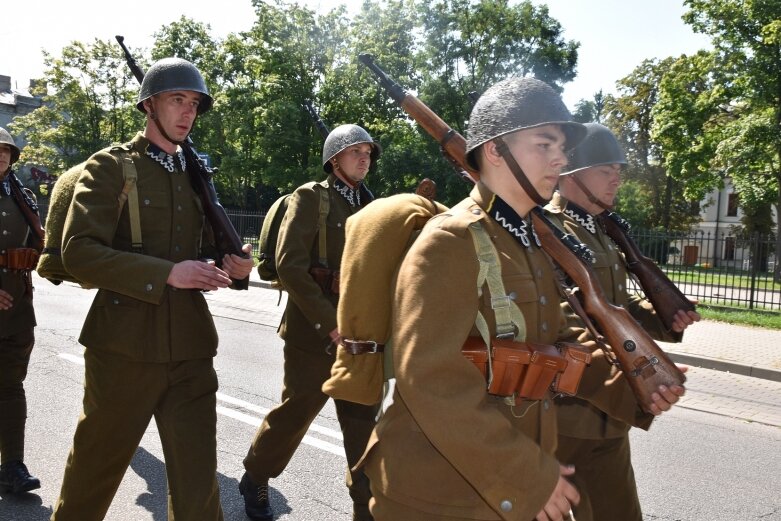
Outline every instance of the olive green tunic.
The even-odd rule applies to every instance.
[[[559,477],[559,465],[553,454],[557,445],[556,416],[550,395],[540,401],[524,401],[514,406],[486,393],[486,383],[479,371],[460,354],[467,336],[476,336],[475,319],[479,310],[493,330],[496,325],[487,290],[479,298],[476,285],[479,266],[469,225],[480,221],[499,252],[504,287],[526,318],[527,340],[543,343],[575,338],[582,330],[568,328],[559,304],[559,294],[551,263],[534,241],[526,248],[485,212],[494,196],[479,182],[470,197],[448,212],[431,218],[401,264],[395,293],[392,343],[396,384],[393,403],[380,420],[371,439],[364,460],[376,502],[371,510],[378,521],[403,518],[408,521],[440,518],[531,521],[548,499]],[[614,401],[615,413],[632,422],[637,413],[636,403]],[[608,366],[592,363],[595,379],[604,381]],[[612,389],[602,387],[602,399],[609,403]]]

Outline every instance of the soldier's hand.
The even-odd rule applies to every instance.
[[[168,277],[167,284],[180,289],[191,289],[214,290],[221,288],[227,287],[231,282],[230,278],[226,272],[216,267],[213,260],[208,262],[191,260],[187,260],[175,264]]]
[[[678,310],[673,319],[672,330],[677,333],[683,332],[688,326],[701,319],[700,315],[695,311],[690,311]]]
[[[0,310],[7,310],[12,308],[13,304],[13,299],[11,295],[4,290],[0,289]]]
[[[656,416],[660,415],[664,412],[670,410],[675,403],[685,394],[685,387],[680,385],[675,385],[668,387],[664,385],[660,385],[657,392],[653,393],[651,396],[653,402],[650,406],[651,411],[650,412]],[[686,373],[688,370],[688,366],[678,365],[677,366],[681,372]]]
[[[242,280],[248,277],[254,265],[254,263],[251,257],[245,258],[231,254],[227,254],[223,257],[222,268],[229,277],[236,280]],[[249,243],[242,246],[242,252],[249,254],[252,252],[252,247]]]
[[[573,484],[568,481],[565,477],[575,474],[575,467],[560,465],[560,475],[556,486],[553,492],[543,508],[534,519],[537,521],[561,521],[569,518],[570,509],[572,504],[577,505],[580,501],[580,497],[579,493]]]

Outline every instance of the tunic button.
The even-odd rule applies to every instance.
[[[181,231],[181,225],[176,225],[176,231]]]
[[[614,269],[617,271],[619,269],[619,265],[617,264],[618,263],[614,264]]]
[[[113,304],[118,305],[119,303],[119,299],[115,299],[117,298],[113,299]]]
[[[147,207],[150,203],[151,202],[150,199],[146,199],[145,198],[144,203]]]
[[[543,400],[543,409],[547,411],[548,410],[550,409],[550,402],[548,399],[544,399],[546,400]]]
[[[180,246],[176,245],[174,248],[175,252],[179,252],[180,250]]]
[[[8,215],[7,212],[3,211],[2,214],[2,216],[6,216]]]
[[[9,232],[7,230],[3,230],[3,235],[8,235]]]
[[[541,268],[537,268],[535,273],[537,278],[542,278],[542,272]]]
[[[512,510],[513,506],[512,502],[508,500],[503,500],[500,504],[500,509],[504,512],[509,512]]]
[[[542,331],[547,332],[548,330],[547,322],[543,322],[541,325],[541,327]]]
[[[319,323],[315,323],[314,326],[315,329],[318,330],[322,327],[321,326]]]
[[[337,227],[342,227],[342,223],[340,221],[338,224],[337,222]]]
[[[148,292],[151,292],[153,288],[153,285],[150,283],[149,283],[145,286],[145,290]]]
[[[621,291],[623,290],[623,286],[622,284],[618,284],[618,290]]]
[[[177,191],[180,192],[182,191],[182,188],[180,184],[178,187],[177,185]]]
[[[3,268],[3,273],[7,273],[9,271],[5,268]]]
[[[547,299],[545,295],[542,295],[539,300],[540,304],[542,305],[546,305],[547,303]]]
[[[510,292],[508,296],[510,299],[511,300],[515,301],[517,297],[517,293],[513,291],[514,292]]]
[[[182,206],[180,205],[178,205],[177,208],[178,211],[182,211]]]

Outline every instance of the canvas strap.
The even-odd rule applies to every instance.
[[[327,249],[326,222],[329,211],[330,201],[327,180],[321,183],[317,183],[322,187],[319,191],[320,195],[318,226],[318,251],[319,263],[324,267],[328,268]]]
[[[131,155],[127,149],[119,146],[116,150],[120,153],[120,158],[123,170],[124,185],[122,190],[118,196],[118,216],[120,215],[126,202],[128,202],[128,208],[130,221],[132,250],[141,252],[143,248],[140,218],[139,201],[137,187],[137,171]]]

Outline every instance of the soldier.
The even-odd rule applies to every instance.
[[[328,399],[321,389],[335,360],[335,345],[341,340],[337,331],[338,273],[345,242],[344,228],[347,218],[371,202],[374,197],[363,182],[371,166],[381,154],[381,148],[364,129],[356,125],[340,125],[328,135],[323,148],[323,169],[329,174],[326,182],[304,184],[294,192],[281,225],[276,254],[279,279],[288,293],[287,305],[278,332],[284,340],[284,378],[281,404],[268,414],[259,428],[244,461],[246,471],[240,480],[240,492],[244,497],[246,514],[253,520],[271,520],[273,515],[268,496],[268,479],[280,475],[292,457],[309,427]],[[353,520],[372,520],[368,508],[370,493],[369,484],[362,470],[351,471],[363,452],[374,425],[378,408],[335,399],[337,415],[343,434],[348,467],[346,480],[353,503]],[[322,230],[318,224],[323,203],[328,205],[327,223]],[[325,241],[325,260],[320,252]]]
[[[27,407],[23,384],[34,343],[34,329],[36,325],[30,272],[35,266],[34,261],[28,266],[12,265],[10,251],[32,246],[33,235],[20,206],[27,202],[17,200],[11,187],[16,178],[11,166],[20,158],[20,150],[7,130],[0,128],[0,451],[0,489],[16,493],[29,491],[40,488],[40,481],[31,475],[24,463],[24,438]]]
[[[546,208],[548,214],[593,251],[596,261],[592,266],[597,274],[607,299],[614,304],[625,307],[655,339],[673,342],[677,337],[667,332],[648,302],[627,292],[627,271],[624,259],[618,247],[607,235],[594,217],[612,207],[621,181],[621,167],[626,164],[625,154],[609,129],[597,123],[588,123],[585,139],[570,152],[568,165],[559,182],[559,190]],[[558,400],[559,438],[557,457],[564,463],[574,465],[576,472],[572,479],[580,491],[582,502],[573,509],[577,521],[608,521],[612,520],[643,521],[630,456],[629,425],[581,399],[567,397]],[[681,333],[687,326],[700,319],[698,313],[679,310],[672,328],[675,333]]]
[[[522,314],[510,335],[525,333],[525,340],[548,344],[568,336],[552,267],[537,242],[528,214],[539,200],[550,199],[566,160],[565,149],[580,141],[585,128],[574,122],[559,96],[546,83],[530,78],[512,78],[495,84],[478,100],[470,116],[466,158],[482,177],[469,196],[450,211],[430,219],[402,262],[395,287],[392,344],[396,384],[392,403],[377,425],[362,461],[371,482],[373,495],[371,511],[376,520],[435,521],[470,519],[561,520],[578,500],[578,492],[566,478],[574,470],[560,465],[553,454],[556,442],[556,418],[549,391],[542,400],[517,400],[488,394],[485,377],[460,352],[469,337],[480,337],[476,318],[480,313],[493,337],[499,325],[491,302],[503,300],[478,283],[481,265],[477,258],[474,228],[481,227],[501,258],[500,277],[506,293]],[[626,402],[614,413],[633,422],[648,421],[635,402]],[[654,405],[666,411],[684,389],[663,390]]]
[[[66,466],[61,492],[50,519],[57,521],[103,519],[150,420],[154,417],[160,436],[165,458],[169,492],[168,511],[169,519],[198,521],[223,519],[216,476],[216,392],[218,384],[213,362],[217,347],[217,334],[202,291],[228,287],[232,279],[245,279],[253,267],[252,259],[225,255],[221,269],[203,258],[214,257],[215,251],[206,239],[203,209],[188,177],[181,145],[190,133],[197,116],[209,110],[213,102],[200,72],[190,62],[175,57],[158,60],[147,72],[140,89],[137,108],[146,114],[146,127],[129,142],[129,154],[136,169],[142,249],[132,247],[129,202],[117,216],[117,198],[124,186],[122,160],[112,148],[97,152],[86,163],[77,183],[63,234],[62,262],[70,273],[91,286],[99,288],[79,338],[85,349],[85,388],[83,406]]]

